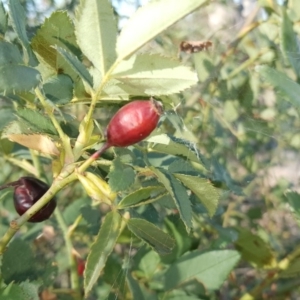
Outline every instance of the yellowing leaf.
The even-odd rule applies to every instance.
[[[47,154],[57,156],[59,155],[59,151],[54,142],[48,137],[44,135],[34,134],[30,135],[16,134],[10,134],[6,136],[9,140],[10,140],[17,143],[22,145],[30,149],[36,150],[44,154]]]

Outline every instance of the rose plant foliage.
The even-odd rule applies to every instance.
[[[199,139],[196,133],[186,133],[176,106],[183,98],[187,102],[193,91],[199,92],[199,81],[214,91],[214,79],[204,78],[212,64],[207,47],[194,54],[185,53],[186,60],[150,49],[149,44],[171,26],[191,13],[201,11],[210,0],[176,1],[176,7],[173,0],[154,0],[139,8],[119,32],[112,4],[107,0],[80,0],[74,15],[64,11],[55,11],[32,32],[28,32],[26,14],[20,0],[9,0],[7,6],[0,4],[0,88],[1,92],[0,151],[11,171],[0,185],[4,220],[0,229],[1,278],[0,285],[0,299],[190,299],[213,299],[241,259],[260,269],[276,268],[275,274],[283,272],[268,244],[257,235],[242,227],[222,227],[220,201],[232,193],[241,196],[243,192],[240,185],[233,180],[225,166],[203,147],[208,141]],[[298,106],[290,90],[300,89],[298,83],[288,80],[286,75],[266,66],[258,66],[255,71],[271,85],[277,84],[292,104]],[[200,231],[209,228],[208,232],[219,236],[218,240],[204,249],[199,248]],[[292,207],[298,194],[292,192],[287,194]],[[282,29],[291,32],[291,26],[287,19]],[[286,276],[298,270],[289,270],[289,262],[285,264]],[[224,62],[216,61],[215,70],[220,71]],[[233,72],[221,79],[226,80],[235,76]],[[285,43],[293,43],[293,34]],[[290,64],[296,63],[291,56]]]

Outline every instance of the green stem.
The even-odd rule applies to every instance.
[[[71,280],[71,288],[75,291],[74,298],[76,300],[80,300],[82,299],[81,294],[79,279],[77,271],[77,263],[72,252],[73,249],[73,245],[70,237],[68,228],[62,215],[61,211],[57,208],[55,211],[55,216],[61,229],[63,233],[64,240],[66,245],[67,256],[69,261],[70,270],[71,270],[70,274]]]
[[[38,174],[36,168],[29,163],[29,162],[24,159],[20,160],[6,155],[6,156],[3,157],[9,162],[15,165],[20,168],[21,168],[27,172],[34,175],[34,176],[38,177]]]
[[[84,172],[87,168],[103,154],[107,149],[111,147],[108,143],[105,143],[104,145],[91,156],[79,167],[78,167],[77,171],[80,173]]]
[[[82,219],[82,215],[79,215],[76,219],[70,227],[69,225],[68,232],[68,236],[71,237],[73,233],[83,218]]]
[[[86,116],[82,121],[88,124],[91,122],[93,115],[99,96],[101,93],[105,85],[109,80],[111,76],[111,75],[115,69],[121,61],[117,60],[111,67],[104,76],[97,90],[92,92],[92,98],[87,115]],[[76,156],[79,158],[85,145],[81,143],[80,144],[79,138],[80,140],[80,134],[75,144],[76,146]]]
[[[105,85],[109,80],[111,75],[115,69],[121,61],[120,60],[116,60],[115,62],[110,68],[104,76],[101,82],[101,83],[95,92],[95,93],[92,94],[92,99],[87,116],[86,122],[88,123],[92,118],[97,102],[97,100],[103,89]]]
[[[53,113],[53,109],[47,104],[46,99],[43,94],[39,87],[35,88],[35,92],[40,101],[58,133],[59,136],[63,145],[65,153],[65,163],[68,164],[74,162],[73,153],[71,146],[69,137],[64,133],[59,123],[56,119]]]

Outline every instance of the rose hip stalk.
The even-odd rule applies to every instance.
[[[38,179],[31,177],[21,177],[19,180],[0,186],[0,190],[10,187],[14,187],[14,196],[13,194],[14,201],[14,205],[16,210],[19,215],[22,215],[31,207],[46,193],[49,188],[47,184],[43,182]],[[28,220],[28,222],[41,222],[49,218],[55,209],[56,207],[56,201],[55,196],[41,209]]]
[[[122,107],[113,117],[108,124],[106,132],[107,140],[105,144],[96,152],[92,155],[92,159],[96,159],[109,148],[113,146],[118,147],[126,147],[141,141],[151,134],[151,133],[157,126],[162,110],[162,105],[158,102],[154,100],[137,100],[129,103]]]

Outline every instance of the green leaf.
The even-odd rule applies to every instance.
[[[174,245],[174,240],[167,234],[157,227],[151,223],[143,219],[133,218],[128,220],[127,225],[130,231],[131,231],[139,238],[145,242],[149,245],[158,253],[162,255],[170,253]]]
[[[52,135],[57,135],[57,132],[54,126],[50,120],[50,119],[45,116],[39,112],[37,111],[25,108],[22,108],[17,110],[17,115],[28,123],[32,131],[30,132],[39,133],[44,133]]]
[[[66,61],[70,66],[80,77],[90,88],[93,86],[93,79],[90,74],[86,68],[78,58],[71,53],[60,47],[56,47],[56,49]]]
[[[35,284],[31,282],[26,282],[28,281],[24,282],[23,282],[19,285],[22,290],[22,300],[38,300],[40,299],[39,294],[39,286],[37,283]]]
[[[0,41],[0,66],[10,65],[21,64],[23,63],[22,60],[21,54],[17,46],[13,44],[4,41]]]
[[[62,74],[58,74],[49,78],[48,79],[44,84],[43,86],[44,92],[46,96],[48,99],[56,104],[61,105],[66,104],[72,100],[73,96],[73,82],[69,76],[67,75]]]
[[[1,2],[0,5],[0,34],[3,38],[5,34],[7,29],[8,21],[8,17],[4,7],[3,2]]]
[[[91,248],[88,256],[84,273],[84,281],[85,297],[89,294],[92,288],[97,281],[105,265],[106,261],[108,257],[112,251],[121,232],[122,219],[118,212],[112,211],[107,214],[102,224],[99,232],[94,243]]]
[[[185,140],[169,135],[165,134],[160,135],[152,136],[145,141],[153,143],[155,144],[150,147],[155,151],[165,153],[177,156],[183,156],[187,158],[192,161],[203,164],[203,166],[207,167],[207,163],[205,159],[199,151],[196,144],[189,141]]]
[[[80,52],[77,45],[74,30],[74,26],[70,18],[66,12],[60,11],[56,11],[48,18],[45,21],[41,27],[36,33],[36,34],[32,39],[31,44],[34,51],[42,58],[41,63],[46,62],[56,73],[63,74],[61,73],[68,74],[74,82],[78,75],[69,64],[61,55],[55,48],[58,47],[68,50],[75,54],[79,54]]]
[[[77,41],[84,55],[92,62],[94,67],[104,76],[110,67],[114,62],[116,58],[116,47],[117,25],[110,2],[107,0],[82,0],[78,8],[76,16],[76,33]],[[96,86],[101,82],[93,82]]]
[[[199,81],[202,82],[206,81],[207,79],[211,77],[215,69],[214,60],[212,56],[208,52],[200,51],[202,52],[194,53],[193,55],[193,59],[197,73]]]
[[[133,56],[127,60],[122,61],[118,66],[113,73],[114,78],[126,84],[127,86],[132,87],[138,90],[142,93],[154,96],[173,94],[180,92],[188,88],[197,83],[197,74],[184,66],[178,61],[158,55],[141,54]]]
[[[104,87],[102,92],[99,98],[99,100],[114,100],[119,101],[126,100],[130,100],[132,97],[137,96],[141,97],[142,96],[149,96],[143,92],[139,87],[126,85],[126,84],[116,79],[110,79],[106,84]]]
[[[218,250],[202,253],[198,249],[185,255],[174,263],[170,267],[165,274],[165,290],[171,290],[178,287],[184,283],[193,279],[199,280],[209,290],[215,290],[219,289],[239,260],[240,256],[238,252],[233,250]]]
[[[233,192],[238,195],[244,195],[244,193],[242,187],[233,179],[228,171],[225,166],[221,164],[218,157],[217,156],[213,156],[211,160],[211,164],[213,172],[213,178],[214,182],[218,182],[225,189],[229,189]]]
[[[36,69],[30,67],[19,65],[8,65],[0,67],[0,90],[6,92],[10,91],[14,92],[23,91],[29,91],[34,88],[38,85],[41,79],[40,74]]]
[[[121,162],[120,158],[117,157],[113,162],[110,168],[109,177],[109,184],[112,190],[117,192],[120,191],[126,190],[128,188],[134,183],[135,179],[135,173],[132,167],[126,165]]]
[[[290,0],[289,2],[288,0],[287,6],[288,10],[288,14],[291,20],[295,22],[299,21],[300,19],[300,2],[297,0]],[[295,25],[297,24],[296,22]]]
[[[37,284],[31,283],[30,283],[26,281],[19,284],[12,283],[7,286],[3,291],[0,291],[1,300],[40,300],[38,292],[39,287]]]
[[[1,288],[0,291],[0,295],[2,300],[13,300],[11,299],[18,300],[23,300],[22,293],[23,292],[19,284],[14,284],[16,283],[12,282],[11,283],[4,288],[5,289]]]
[[[16,119],[16,117],[13,110],[9,108],[1,108],[0,111],[0,131],[1,131],[12,121]]]
[[[126,274],[128,270],[127,267],[127,262],[119,259],[119,256],[114,253],[108,257],[108,258],[106,262],[105,267],[103,271],[103,276],[101,279],[112,286],[115,286],[120,287],[120,286],[124,287],[124,282],[125,272]],[[124,295],[128,290],[125,286],[124,290],[122,287],[122,295]],[[118,288],[118,297],[122,297],[119,292],[120,291]],[[120,270],[122,274],[120,277]]]
[[[251,263],[260,268],[271,268],[276,266],[276,259],[269,245],[262,239],[257,235],[253,234],[250,230],[243,228],[239,227],[235,227],[239,234],[239,236],[235,244],[236,249],[240,252],[243,259]]]
[[[85,206],[89,205],[87,208],[91,210],[89,212],[91,216],[91,218],[92,220],[94,216],[93,215],[92,208],[88,202],[86,198],[82,198],[78,199],[75,199],[65,208],[63,212],[63,216],[65,223],[69,226],[73,224],[78,216],[81,214],[81,209]],[[97,218],[96,222],[99,223],[100,215],[98,211],[97,212]]]
[[[19,135],[17,134],[24,135],[32,135],[39,132],[36,131],[40,131],[39,129],[30,127],[30,124],[27,122],[21,119],[17,120],[15,120],[11,122],[3,129],[3,133],[2,136],[5,137],[9,136],[10,135]]]
[[[168,169],[169,172],[173,174],[173,173],[177,173],[194,175],[200,173],[193,168],[189,160],[188,160],[181,158],[176,157],[176,158],[173,162],[169,164]]]
[[[29,42],[26,31],[26,15],[24,10],[19,0],[9,0],[9,14],[12,25],[12,26],[18,37],[23,47],[24,51],[24,60],[25,64],[30,64],[31,66],[35,66],[36,64],[36,60],[31,49],[29,45]]]
[[[29,43],[26,31],[26,17],[25,12],[19,0],[9,0],[9,13],[12,23],[14,31],[16,32],[22,44],[25,48],[29,45]]]
[[[152,202],[157,200],[164,195],[165,195],[165,188],[164,188],[160,186],[147,186],[149,187],[142,188],[131,193],[125,197],[119,202],[118,207],[120,209],[122,209],[134,206],[141,205]]]
[[[180,215],[182,220],[185,225],[188,232],[189,232],[192,226],[192,214],[191,203],[186,190],[184,186],[171,174],[165,170],[161,168],[157,168],[151,167],[151,169],[157,177],[159,181],[163,184],[171,196],[175,203]]]
[[[287,101],[289,101],[298,111],[300,108],[300,85],[288,77],[283,73],[269,67],[265,66],[258,66],[260,67],[256,67],[256,69],[262,78],[263,78],[268,82],[282,94]]]
[[[173,0],[158,0],[156,1],[152,1],[146,5],[138,9],[137,11],[122,30],[117,42],[117,48],[118,60],[122,60],[132,54],[157,35],[182,18],[210,1],[206,0],[177,1],[175,6]]]
[[[12,281],[17,282],[21,282],[27,279],[33,280],[37,278],[37,274],[34,265],[35,260],[33,252],[29,246],[29,244],[24,241],[20,239],[14,239],[9,245],[8,249],[4,252],[3,257],[1,268],[2,277],[5,283],[8,284]]]
[[[132,296],[133,296],[133,299],[145,300],[143,293],[139,284],[139,281],[135,280],[132,276],[130,272],[127,272],[126,280]]]
[[[187,295],[182,291],[181,290],[177,292],[179,293],[174,295],[172,294],[168,294],[165,299],[166,300],[204,300],[208,298],[204,297],[206,298],[200,298],[197,296],[189,296]]]
[[[11,154],[13,150],[14,144],[10,141],[7,139],[4,138],[0,139],[0,151],[2,154],[9,155]]]
[[[293,24],[289,18],[287,14],[285,9],[283,7],[282,12],[282,16],[281,37],[281,46],[283,53],[285,57],[289,62],[291,66],[296,74],[299,79],[300,77],[300,63],[299,59],[300,51],[300,47],[297,35],[294,31],[293,28]]]
[[[300,194],[295,191],[288,190],[285,194],[286,197],[291,208],[292,209],[294,214],[298,220],[299,222],[300,220]]]
[[[175,246],[170,254],[163,257],[162,259],[163,263],[170,264],[174,261],[175,261],[191,248],[193,240],[192,236],[187,235],[185,227],[183,223],[178,216],[179,215],[171,215],[164,219],[167,229],[170,234],[175,240]]]
[[[211,218],[213,216],[216,211],[217,208],[220,195],[219,191],[210,183],[207,179],[196,176],[187,175],[183,174],[177,174],[179,173],[173,175],[178,179],[196,195],[204,206],[205,206]]]
[[[156,272],[160,269],[161,265],[161,259],[165,259],[165,256],[161,257],[158,253],[152,250],[149,251],[147,247],[140,248],[134,259],[135,263],[138,273],[148,281],[151,281]]]
[[[98,233],[100,225],[101,219],[101,214],[100,214],[98,209],[96,208],[94,208],[89,204],[82,207],[81,207],[80,211],[81,213],[83,218],[87,224],[87,229],[90,234],[95,235]]]

